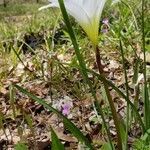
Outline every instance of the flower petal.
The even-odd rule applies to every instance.
[[[100,18],[103,8],[105,4],[106,0],[64,0],[64,2],[67,12],[77,20],[77,21],[87,34],[90,39],[93,43],[95,45],[99,44],[98,43],[98,36],[99,26]],[[58,0],[49,0],[50,4],[44,7],[40,8],[40,10],[45,8],[52,7],[59,7],[59,5]]]

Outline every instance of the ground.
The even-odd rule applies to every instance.
[[[60,112],[73,123],[94,146],[97,149],[108,150],[108,137],[102,120],[100,114],[96,114],[93,105],[93,99],[92,94],[83,77],[79,69],[78,61],[71,41],[60,13],[57,9],[44,10],[39,12],[38,8],[48,2],[43,1],[39,3],[31,2],[17,3],[13,5],[9,2],[7,7],[0,6],[0,41],[0,66],[0,124],[0,149],[17,149],[15,150],[33,149],[44,150],[51,149],[52,143],[52,128],[66,149],[87,149],[85,145],[79,141],[65,125],[62,118],[52,110],[48,109],[33,98],[29,93],[31,93],[54,108]],[[146,140],[143,140],[146,135],[142,136],[142,127],[136,114],[131,106],[129,107],[126,98],[121,95],[126,95],[126,83],[124,73],[125,67],[127,71],[129,98],[142,119],[144,121],[144,103],[142,94],[142,90],[144,83],[142,74],[143,72],[143,62],[144,60],[142,50],[141,34],[139,17],[137,11],[137,1],[132,5],[129,3],[130,8],[121,5],[122,9],[114,11],[107,6],[109,9],[102,15],[99,40],[99,48],[101,55],[105,73],[108,79],[120,92],[116,92],[112,85],[108,87],[117,113],[121,123],[122,139],[126,139],[125,135],[127,112],[127,108],[129,108],[128,134],[127,144],[129,149],[144,149],[148,150],[150,146],[145,146]],[[98,75],[98,69],[95,60],[95,54],[92,45],[84,32],[74,19],[70,17],[71,22],[75,31],[80,49],[86,63],[87,67],[96,73],[88,72],[88,76],[98,99],[98,103],[104,114],[106,122],[109,128],[111,138],[116,149],[117,136],[112,115],[104,87]],[[146,33],[146,62],[147,78],[149,79],[150,68],[149,38],[148,25],[147,20],[145,29]],[[120,19],[124,23],[121,32],[125,59],[124,66],[122,60],[118,37],[119,23]],[[28,91],[19,90],[13,85],[17,85]],[[122,18],[118,17],[120,11]],[[108,20],[107,26],[104,21]]]

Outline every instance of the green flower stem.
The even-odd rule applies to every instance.
[[[113,100],[110,93],[109,88],[107,84],[108,83],[105,83],[102,79],[102,82],[104,86],[105,91],[107,96],[107,100],[108,99],[112,114],[114,120],[115,128],[116,126],[117,136],[117,145],[119,150],[122,150],[123,149],[122,146],[121,132],[119,131],[121,131],[120,128],[120,122],[118,117],[117,114],[113,101]],[[96,61],[98,68],[100,74],[102,74],[106,79],[102,64],[101,63],[101,58],[98,46],[95,46],[96,60]]]
[[[104,123],[104,127],[107,133],[108,139],[109,142],[112,150],[113,150],[113,146],[110,135],[110,132],[108,128],[104,117],[103,112],[100,107],[98,100],[96,96],[96,94],[93,88],[91,81],[89,80],[87,71],[85,62],[81,53],[80,52],[77,42],[76,38],[71,25],[69,19],[68,15],[65,8],[63,0],[58,0],[60,7],[64,20],[65,23],[67,27],[69,35],[70,35],[71,40],[74,47],[75,53],[77,57],[79,64],[80,69],[83,77],[86,83],[89,87],[92,95],[94,99],[93,104],[93,106],[97,115],[98,119],[99,118],[98,114],[100,114],[103,122]],[[120,150],[122,150],[121,148]]]

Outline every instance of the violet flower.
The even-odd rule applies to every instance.
[[[103,24],[108,26],[109,25],[109,21],[108,18],[104,18],[102,21]]]
[[[63,115],[68,116],[70,112],[70,110],[72,107],[72,103],[66,103],[62,105],[62,111]]]

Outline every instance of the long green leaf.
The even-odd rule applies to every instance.
[[[57,110],[52,107],[44,101],[44,100],[37,97],[29,92],[25,89],[24,90],[21,86],[15,85],[13,86],[15,87],[21,92],[31,98],[35,101],[42,105],[49,110],[55,113],[60,117],[62,118],[65,124],[65,126],[78,140],[84,143],[92,150],[94,149],[90,142],[77,127],[67,118]]]
[[[51,127],[51,132],[52,146],[52,150],[65,150],[65,149],[63,145],[57,136],[53,129]]]

